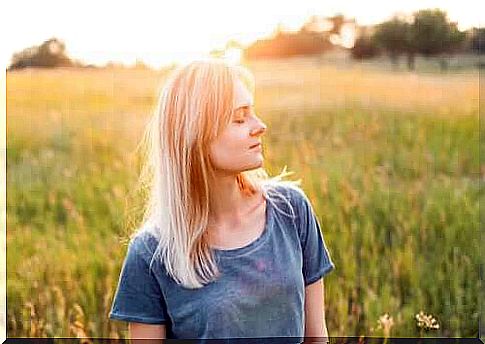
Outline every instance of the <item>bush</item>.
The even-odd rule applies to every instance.
[[[356,59],[363,59],[372,58],[379,55],[379,50],[374,42],[371,38],[367,37],[359,37],[356,41],[354,46],[351,50],[351,56]]]

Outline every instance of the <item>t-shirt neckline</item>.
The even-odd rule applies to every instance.
[[[245,246],[237,248],[231,249],[222,249],[212,248],[216,255],[223,258],[228,257],[232,258],[241,256],[251,252],[261,246],[267,239],[269,235],[270,230],[273,225],[273,216],[271,216],[271,203],[265,195],[266,210],[265,208],[265,225],[263,231],[259,237],[251,242]]]

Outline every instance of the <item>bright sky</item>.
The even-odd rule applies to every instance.
[[[95,0],[73,1],[48,0],[38,1],[13,1],[1,6],[4,18],[0,21],[0,34],[2,45],[0,56],[1,64],[7,66],[13,53],[33,45],[37,45],[54,36],[65,41],[69,56],[88,63],[103,64],[110,60],[132,65],[137,58],[155,67],[176,61],[183,61],[206,56],[213,49],[221,49],[229,39],[234,39],[244,44],[248,44],[257,39],[270,35],[279,22],[289,29],[297,29],[312,15],[330,16],[339,13],[356,18],[358,24],[365,25],[377,23],[388,18],[397,12],[411,13],[418,9],[439,7],[447,12],[450,19],[459,23],[460,29],[480,26],[479,14],[484,13],[485,7],[479,8],[478,0],[405,0],[393,1],[371,0],[300,0],[296,1],[256,0],[235,1],[231,0],[166,0],[106,1]]]

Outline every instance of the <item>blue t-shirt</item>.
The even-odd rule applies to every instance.
[[[269,188],[266,200],[266,226],[260,237],[244,247],[227,250],[214,250],[221,277],[199,289],[189,289],[179,285],[167,274],[160,260],[156,258],[149,272],[150,263],[157,246],[157,238],[148,230],[140,230],[130,241],[110,314],[110,319],[151,324],[166,324],[167,338],[219,338],[304,337],[304,308],[305,286],[315,282],[335,268],[323,239],[319,224],[308,199],[301,189],[283,184],[277,184]],[[296,216],[291,217],[291,210],[283,199],[274,196],[274,189],[283,195],[291,204]]]

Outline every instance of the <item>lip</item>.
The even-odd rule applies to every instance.
[[[252,149],[261,147],[261,143],[257,143],[257,144],[250,146],[249,149]]]

